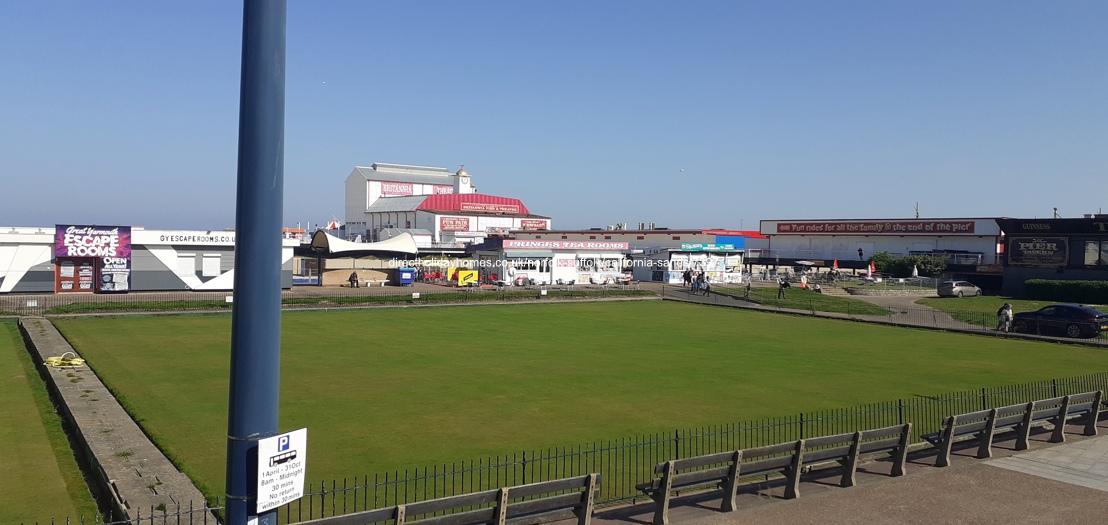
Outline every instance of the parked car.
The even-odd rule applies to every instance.
[[[1108,331],[1108,314],[1092,307],[1075,304],[1058,304],[1045,307],[1033,312],[1022,312],[1014,314],[1013,329],[1020,333],[1061,333],[1068,337],[1096,337],[1103,331]]]
[[[938,285],[937,292],[940,297],[953,297],[974,296],[978,296],[982,295],[982,290],[972,283],[965,281],[943,281]]]

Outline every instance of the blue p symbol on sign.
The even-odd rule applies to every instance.
[[[290,436],[280,436],[278,439],[278,452],[280,452],[288,450],[290,446]]]

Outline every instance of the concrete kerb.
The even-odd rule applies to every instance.
[[[78,457],[83,460],[86,474],[94,484],[93,491],[109,503],[113,516],[132,520],[141,514],[145,518],[162,511],[173,512],[177,509],[202,508],[206,503],[205,496],[162,453],[122,407],[96,374],[86,365],[74,368],[54,368],[43,364],[47,358],[75,351],[47,319],[23,317],[19,319],[19,326],[31,356],[44,380],[77,447]]]

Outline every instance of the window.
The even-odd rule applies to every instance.
[[[644,240],[644,236],[640,236],[642,235],[636,237],[637,240]]]
[[[607,240],[611,240],[612,237],[609,235],[607,235],[603,237],[605,238],[603,239]]]
[[[681,240],[681,237],[679,236],[674,236],[673,235],[672,240]]]
[[[1093,240],[1085,242],[1085,251],[1084,264],[1088,266],[1101,265],[1108,265],[1108,240]]]
[[[196,256],[192,253],[178,253],[177,258],[177,263],[176,274],[183,276],[195,276],[196,272]]]
[[[591,240],[595,240],[597,236],[593,235],[589,237]]]
[[[215,277],[220,275],[220,266],[221,258],[220,254],[203,254],[202,276],[207,277]]]

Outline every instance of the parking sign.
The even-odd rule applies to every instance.
[[[306,470],[306,428],[283,434],[258,441],[258,479],[256,512],[260,513],[283,505],[302,497]]]

